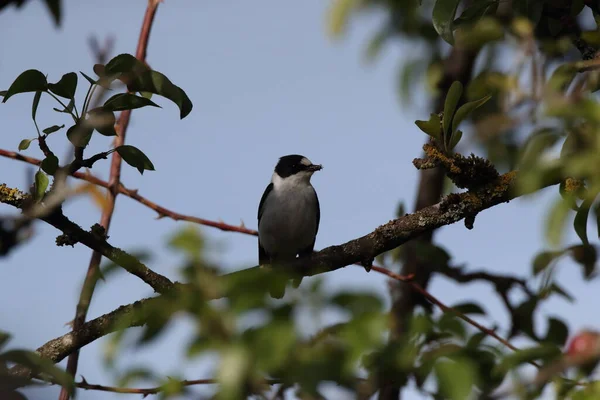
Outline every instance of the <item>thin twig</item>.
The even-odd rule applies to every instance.
[[[161,206],[139,194],[137,190],[127,188],[121,184],[119,186],[119,193],[131,198],[136,201],[157,212],[160,218],[167,217],[177,221],[186,221],[194,223],[219,229],[223,231],[236,232],[255,236],[259,235],[256,230],[247,228],[242,225],[234,225],[183,214],[171,210]],[[16,152],[0,149],[0,156],[24,162],[38,166],[41,164],[41,160],[33,157],[29,157]],[[71,176],[108,189],[110,188],[109,183],[87,172],[76,172]]]
[[[73,330],[77,329],[84,324],[98,278],[99,266],[103,255],[99,252],[94,250],[90,260],[86,276],[83,283],[73,322]],[[114,211],[116,198],[119,193],[122,159],[118,152],[113,152],[111,159],[108,200],[103,208],[100,224],[108,233]],[[136,58],[143,62],[145,61],[150,33],[160,0],[148,0],[147,6],[136,50]],[[130,109],[121,112],[116,127],[118,135],[113,143],[115,148],[124,144],[131,113]],[[67,372],[73,376],[76,374],[78,363],[79,351],[70,354],[67,366]],[[58,400],[68,400],[70,396],[67,390],[63,387]]]

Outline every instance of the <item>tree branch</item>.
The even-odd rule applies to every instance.
[[[223,231],[236,232],[255,236],[259,235],[256,230],[247,228],[243,225],[239,226],[229,224],[210,220],[183,214],[176,212],[161,206],[139,194],[137,190],[127,188],[121,184],[118,187],[120,193],[136,201],[157,212],[160,218],[167,217],[177,221],[186,221],[219,229]],[[16,152],[0,149],[0,156],[20,161],[38,166],[41,164],[41,160],[32,157],[26,156]],[[84,180],[93,184],[109,189],[110,187],[109,183],[89,173],[75,172],[72,176],[78,179]]]
[[[39,216],[39,218],[64,233],[57,238],[57,245],[72,245],[79,242],[101,254],[134,275],[137,276],[152,287],[157,293],[164,293],[173,288],[174,284],[167,278],[153,271],[134,257],[122,250],[111,245],[106,241],[104,229],[94,226],[90,232],[84,230],[76,224],[63,215],[61,209],[59,208],[47,214]],[[4,184],[0,184],[0,203],[7,204],[23,210],[31,199],[31,196],[17,189],[9,188]]]
[[[78,329],[85,321],[89,307],[96,285],[100,263],[103,253],[95,250],[92,254],[80,294],[73,323],[73,330]],[[114,211],[116,198],[119,193],[122,159],[118,152],[112,152],[109,180],[109,194],[107,204],[103,209],[100,220],[100,224],[108,233]],[[136,51],[136,58],[145,63],[150,33],[160,0],[148,0]],[[116,125],[118,135],[114,141],[114,148],[124,145],[131,114],[131,110],[123,110],[120,115]],[[79,352],[75,352],[68,359],[67,370],[73,377],[76,373],[78,364]],[[91,168],[94,162],[98,159],[107,157],[107,153],[101,153],[86,160],[75,160],[73,164],[78,163],[82,166]],[[67,390],[63,388],[60,393],[59,400],[68,400],[70,396]]]

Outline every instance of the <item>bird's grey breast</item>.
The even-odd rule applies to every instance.
[[[317,230],[317,201],[316,194],[312,185],[287,185],[283,184],[275,186],[268,196],[263,207],[263,211],[259,226],[259,235],[262,246],[269,254],[290,257],[295,257],[297,253],[312,244]]]

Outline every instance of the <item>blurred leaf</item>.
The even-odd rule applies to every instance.
[[[486,313],[484,309],[479,305],[475,303],[468,302],[462,303],[451,306],[451,308],[463,314],[472,314],[485,315]]]
[[[390,36],[390,31],[384,28],[376,33],[370,40],[366,49],[365,56],[366,60],[370,62],[374,60],[380,53],[384,43]]]
[[[454,44],[454,35],[453,37],[454,24],[453,24],[460,0],[437,0],[433,8],[432,19],[434,28],[443,40],[452,45]]]
[[[59,126],[58,125],[54,125],[47,128],[43,129],[43,133],[48,135],[57,131],[63,128],[64,128],[65,125],[64,124]]]
[[[466,345],[466,347],[475,349],[479,347],[483,341],[487,338],[488,334],[484,332],[477,332],[470,337]]]
[[[415,123],[422,131],[437,140],[441,142],[442,134],[442,129],[440,117],[438,114],[431,113],[428,121],[417,120]]]
[[[91,138],[93,132],[93,128],[82,124],[76,124],[67,129],[67,137],[70,142],[76,147],[85,148],[88,144]]]
[[[499,0],[479,0],[474,2],[464,9],[460,16],[456,19],[453,23],[455,27],[461,25],[466,24],[470,24],[478,20],[485,15],[490,14],[494,14],[498,8]]]
[[[205,240],[200,230],[196,227],[191,225],[188,225],[177,231],[170,239],[168,243],[169,247],[183,251],[189,258],[198,258],[203,252],[205,248]]]
[[[145,106],[149,106],[160,107],[155,103],[147,98],[141,97],[128,93],[120,93],[115,95],[110,98],[104,103],[103,108],[110,111],[118,111],[135,109],[140,108]]]
[[[136,77],[136,79],[128,85],[129,90],[135,92],[143,91],[160,95],[174,102],[180,108],[180,118],[183,119],[190,113],[193,107],[192,102],[184,91],[179,87],[175,85],[165,76],[159,72],[150,70]]]
[[[553,246],[558,246],[561,242],[564,235],[564,229],[566,222],[566,220],[570,210],[569,204],[561,198],[556,201],[548,214],[546,225],[546,237],[549,243]]]
[[[524,301],[515,309],[512,316],[513,318],[513,332],[511,332],[511,337],[520,332],[522,332],[534,340],[538,338],[535,333],[534,322],[534,313],[540,300],[534,297]]]
[[[383,305],[382,300],[376,296],[363,293],[359,294],[349,293],[341,293],[336,295],[331,298],[331,303],[348,310],[355,316],[368,313],[381,312]]]
[[[140,150],[133,146],[127,145],[122,145],[115,149],[125,162],[134,167],[142,174],[144,170],[155,170],[153,164],[145,154]]]
[[[69,72],[71,73],[64,74],[61,78],[57,83],[49,83],[48,88],[55,94],[62,97],[69,99],[73,99],[75,95],[78,80],[76,72]]]
[[[113,111],[108,110],[103,107],[99,107],[88,111],[88,118],[86,121],[86,125],[94,128],[101,134],[105,136],[116,136],[117,134],[115,129],[116,119]]]
[[[44,0],[47,7],[53,18],[56,25],[56,27],[60,25],[62,13],[61,12],[61,0]]]
[[[491,98],[490,94],[478,100],[469,102],[468,102],[459,107],[452,121],[452,132],[456,131],[460,123],[464,120],[476,109],[487,102]]]
[[[496,372],[505,373],[525,363],[538,360],[550,360],[561,355],[561,350],[557,346],[549,344],[545,344],[507,354],[496,367]]]
[[[11,335],[5,332],[1,331],[0,332],[0,349],[3,348],[6,343],[10,340],[11,336]]]
[[[568,249],[574,261],[581,265],[583,268],[583,275],[585,279],[590,279],[593,275],[595,271],[597,259],[597,252],[595,247],[590,245],[582,244],[584,245],[578,245],[572,246]]]
[[[357,0],[334,0],[330,6],[327,15],[327,29],[330,36],[336,38],[342,34],[346,26],[348,20],[353,9],[357,5]]]
[[[442,121],[443,125],[443,132],[446,138],[445,142],[446,146],[449,142],[451,125],[455,112],[456,108],[460,100],[463,91],[463,87],[462,83],[458,81],[454,81],[451,86],[446,96],[445,101]],[[443,1],[444,0],[439,0],[438,3]]]
[[[244,391],[244,385],[250,372],[251,366],[249,354],[246,349],[240,346],[233,345],[224,349],[221,353],[220,363],[217,376],[220,386],[220,390],[216,397],[218,400],[236,400],[246,397]]]
[[[58,367],[50,360],[42,357],[35,352],[23,350],[11,350],[4,353],[0,354],[0,361],[16,363],[33,370],[34,374],[44,374],[50,377],[59,384],[66,389],[72,394],[74,388],[73,379],[69,374]]]
[[[448,332],[457,337],[464,339],[466,336],[466,330],[463,321],[458,317],[452,313],[445,313],[438,319],[438,327],[441,332]]]
[[[116,385],[120,387],[125,387],[130,386],[135,383],[141,380],[146,381],[152,381],[158,378],[154,372],[149,369],[142,367],[133,367],[135,368],[130,368],[124,373],[120,375]]]
[[[538,23],[542,15],[542,12],[545,0],[529,0],[527,1],[516,1],[512,2],[512,6],[513,12],[518,15],[521,15],[530,19],[535,27]]]
[[[583,244],[588,245],[589,243],[587,235],[587,223],[590,209],[596,197],[588,197],[581,205],[576,213],[574,220],[574,229],[578,236],[581,240]]]
[[[50,153],[41,163],[41,167],[46,173],[50,175],[54,175],[57,169],[58,169],[59,161],[57,157],[52,153]]]
[[[28,146],[29,148],[31,141],[34,139],[25,139],[21,140],[18,146],[18,150],[21,151],[28,149]]]
[[[453,400],[464,400],[470,397],[473,387],[477,382],[478,371],[475,365],[469,360],[465,358],[461,358],[448,361],[441,361],[437,363],[434,368],[438,383],[438,388],[445,398]]]
[[[49,180],[44,171],[38,170],[35,175],[34,186],[34,199],[39,202],[44,196],[47,186],[48,188]]]
[[[548,88],[553,91],[560,92],[565,92],[571,84],[578,72],[574,65],[570,64],[563,64],[555,69],[552,74],[547,83]]]
[[[569,331],[568,327],[564,322],[559,319],[554,318],[550,318],[546,336],[545,341],[550,342],[556,345],[561,347],[565,345],[568,338]]]
[[[570,302],[574,302],[574,297],[567,292],[561,287],[554,283],[549,287],[550,292],[555,293],[561,296]]]
[[[536,255],[532,263],[532,272],[534,276],[545,270],[551,263],[563,254],[563,252],[553,251],[542,251]]]
[[[451,133],[450,138],[449,144],[447,150],[451,150],[454,149],[462,137],[463,133],[461,130],[456,130]]]
[[[6,93],[2,102],[4,103],[11,97],[16,94],[29,92],[46,91],[47,89],[47,81],[45,76],[40,71],[31,69],[25,71],[19,75],[6,92]]]

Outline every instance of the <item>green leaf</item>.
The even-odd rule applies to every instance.
[[[47,135],[48,135],[57,131],[63,128],[64,128],[65,125],[64,124],[59,126],[58,125],[54,125],[44,129],[42,132]]]
[[[549,360],[558,356],[561,352],[559,348],[554,345],[547,344],[539,346],[521,350],[511,353],[504,357],[500,363],[496,366],[496,372],[507,372],[522,364],[537,360]]]
[[[441,142],[442,134],[442,128],[440,116],[431,112],[429,121],[418,120],[414,123],[425,133],[437,140]]]
[[[590,208],[595,198],[587,199],[582,203],[577,212],[574,219],[574,227],[575,231],[581,240],[583,244],[589,245],[587,234],[587,224]]]
[[[569,330],[567,325],[562,321],[558,319],[554,318],[550,318],[546,336],[545,341],[550,342],[559,346],[564,346],[567,340],[569,334]]]
[[[468,303],[461,303],[450,307],[457,311],[463,314],[475,314],[484,315],[486,314],[484,309],[479,305],[475,303],[471,303],[467,302]]]
[[[84,148],[87,146],[91,138],[93,131],[93,127],[85,125],[77,124],[70,127],[67,131],[67,137],[72,144],[77,147]]]
[[[562,297],[571,303],[573,303],[575,299],[574,298],[573,296],[568,293],[568,292],[558,285],[554,283],[548,288],[551,293],[555,293],[560,296]]]
[[[52,109],[57,112],[70,114],[72,111],[74,107],[74,99],[71,99],[65,108],[62,110],[55,108]]]
[[[550,90],[560,92],[565,92],[571,84],[578,72],[577,68],[572,64],[563,64],[555,69],[547,82],[547,85]]]
[[[57,169],[59,164],[59,160],[58,159],[55,155],[51,153],[42,161],[41,166],[42,170],[44,170],[47,174],[51,175],[54,175]]]
[[[116,148],[115,151],[122,157],[125,162],[134,167],[142,174],[144,170],[155,170],[152,163],[144,153],[135,147],[130,145],[124,145]]]
[[[561,242],[564,235],[564,229],[567,217],[569,215],[570,207],[568,203],[561,198],[555,202],[548,214],[548,218],[546,224],[546,238],[551,246],[558,246]]]
[[[55,22],[56,26],[59,26],[61,21],[61,0],[45,0],[45,3]]]
[[[327,12],[327,28],[329,35],[333,38],[338,38],[344,31],[352,11],[357,4],[357,0],[334,0],[331,4]]]
[[[521,331],[531,338],[534,339],[538,339],[535,333],[534,322],[534,313],[536,308],[538,304],[538,299],[534,297],[524,301],[514,310],[513,318],[514,320],[513,328],[515,329],[517,333]]]
[[[16,94],[29,92],[46,91],[47,89],[47,81],[45,76],[40,71],[31,69],[23,72],[19,75],[6,92],[6,93],[2,102],[4,103],[11,97]]]
[[[49,183],[49,180],[46,174],[39,169],[35,175],[34,192],[34,199],[39,202],[44,196],[44,195]]]
[[[442,360],[437,363],[434,368],[438,383],[439,388],[445,398],[453,400],[464,400],[470,397],[473,387],[477,381],[478,372],[476,366],[470,360],[466,359],[457,359],[449,361]]]
[[[455,27],[465,24],[470,24],[476,22],[484,16],[486,15],[495,13],[498,7],[499,1],[497,0],[480,0],[473,2],[468,8],[464,9],[460,16],[453,23]]]
[[[452,132],[456,131],[460,123],[464,120],[476,109],[487,102],[492,97],[489,95],[477,100],[466,103],[459,107],[454,116],[452,123]]]
[[[458,6],[460,4],[460,0],[437,0],[433,8],[432,19],[434,28],[443,40],[452,45],[454,44],[454,37],[453,33],[454,29],[454,21]]]
[[[36,117],[37,109],[40,101],[42,92],[41,91],[37,91],[34,96],[33,102],[32,105],[32,118],[35,123]]]
[[[365,293],[359,294],[350,293],[346,292],[347,293],[340,293],[332,297],[331,303],[348,310],[354,315],[359,315],[369,313],[382,312],[383,304],[379,297]]]
[[[545,270],[551,263],[563,254],[563,252],[553,251],[542,251],[536,255],[532,263],[532,271],[534,276]]]
[[[64,74],[61,78],[57,83],[52,83],[48,84],[48,88],[55,94],[62,97],[69,99],[73,99],[75,95],[78,80],[76,72],[69,72],[71,73]]]
[[[86,74],[80,71],[79,71],[82,76],[92,85],[97,84],[97,80],[96,80],[92,78]]]
[[[115,125],[116,121],[115,116],[113,112],[102,107],[97,108],[93,109],[88,112],[88,117],[86,120],[86,125],[91,126],[104,136],[116,136]]]
[[[444,107],[443,116],[442,123],[443,121],[443,129],[446,140],[446,144],[450,143],[449,142],[450,136],[451,131],[450,130],[455,111],[458,104],[463,91],[463,84],[459,81],[454,81],[451,86],[446,96]]]
[[[449,145],[447,149],[450,150],[454,149],[462,137],[463,133],[461,130],[456,130],[455,132],[454,130],[450,136],[450,140]]]
[[[95,68],[96,73],[100,72],[99,76],[106,75],[113,75],[121,73],[129,73],[131,72],[137,74],[149,70],[149,68],[142,62],[132,55],[124,53],[116,56],[109,61],[104,67],[104,71],[99,71]]]
[[[106,101],[103,106],[107,110],[114,111],[118,111],[135,109],[140,108],[145,106],[149,106],[160,107],[155,103],[147,98],[141,97],[128,93],[121,93],[113,96]]]
[[[174,102],[180,108],[180,118],[183,119],[191,112],[193,105],[186,93],[179,87],[175,85],[165,76],[159,72],[155,71],[147,71],[137,77],[132,83],[128,85],[129,90],[133,92],[139,92],[144,91],[160,95]]]
[[[58,367],[50,360],[42,357],[35,352],[15,349],[0,354],[0,361],[14,363],[21,365],[32,370],[34,375],[41,374],[45,374],[51,377],[52,379],[72,393],[74,388],[73,379],[69,374]]]
[[[29,147],[31,142],[34,139],[24,139],[22,140],[21,140],[18,146],[18,150],[21,151],[25,150]]]
[[[583,276],[585,279],[589,279],[594,276],[594,273],[596,269],[597,256],[597,252],[595,247],[591,245],[587,244],[582,244],[569,247],[568,250],[573,260],[583,267]]]
[[[7,92],[6,90],[2,90],[1,92],[0,90],[0,96],[4,97],[7,93]]]

